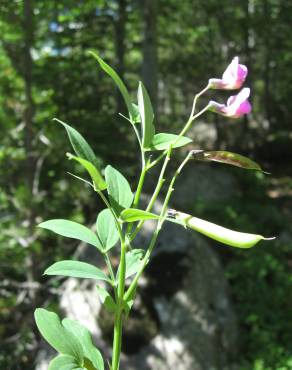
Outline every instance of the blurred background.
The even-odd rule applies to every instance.
[[[144,309],[137,306],[133,332],[126,333],[124,359],[127,369],[143,369],[137,358],[142,352],[144,361],[160,351],[160,356],[167,358],[167,368],[150,361],[145,369],[181,369],[168,353],[183,347],[189,357],[181,356],[181,368],[187,370],[223,369],[284,370],[292,369],[292,232],[291,228],[292,210],[292,133],[291,129],[292,73],[292,2],[285,0],[65,0],[1,0],[0,5],[0,171],[0,370],[40,369],[42,349],[47,357],[47,351],[35,327],[32,314],[36,306],[49,307],[63,316],[70,313],[60,309],[64,280],[41,277],[44,269],[58,259],[76,257],[83,247],[74,242],[37,229],[36,225],[43,220],[54,218],[66,218],[89,225],[93,223],[101,205],[88,188],[68,175],[67,171],[78,173],[78,166],[68,161],[64,153],[71,150],[64,129],[51,119],[57,117],[73,126],[85,136],[95,151],[102,166],[109,163],[118,168],[136,185],[140,164],[137,145],[130,127],[117,113],[125,113],[125,106],[112,81],[85,51],[95,49],[121,75],[135,98],[138,80],[142,80],[148,88],[155,108],[157,132],[178,132],[190,114],[194,94],[202,89],[211,77],[219,77],[236,54],[249,70],[246,86],[251,88],[252,115],[233,121],[208,113],[188,132],[194,143],[187,149],[225,149],[246,155],[260,163],[270,176],[221,165],[189,165],[177,187],[173,202],[175,207],[230,228],[277,237],[275,241],[263,243],[251,250],[234,250],[204,239],[183,240],[191,248],[167,250],[166,254],[157,254],[148,278],[148,289],[143,290],[143,299],[154,324],[150,325]],[[194,271],[193,267],[181,268],[182,261],[189,260],[189,250],[195,250],[194,265],[198,274],[194,286],[197,291],[188,304],[192,313],[200,300],[200,314],[215,325],[204,340],[201,329],[194,333],[191,325],[179,336],[175,327],[167,334],[161,311],[161,300],[172,307],[186,290],[184,283]],[[96,339],[106,353],[109,328],[99,324]],[[210,99],[224,102],[229,93],[212,91],[200,100],[200,108]],[[150,193],[156,175],[155,170],[145,187],[145,193]],[[167,338],[166,350],[159,349],[158,338]],[[161,242],[167,249],[174,241],[164,236]],[[174,311],[171,321],[181,317],[180,311]],[[160,282],[160,277],[170,283],[171,290]],[[183,149],[177,152],[177,161],[185,154]],[[192,353],[192,348],[201,346],[200,353]],[[214,275],[204,278],[214,266]],[[151,329],[141,338],[136,334],[146,332],[146,327]],[[79,305],[77,297],[69,306]],[[169,230],[169,235],[178,235],[176,230]],[[81,289],[77,282],[73,290]]]

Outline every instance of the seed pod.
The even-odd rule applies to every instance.
[[[187,214],[177,211],[175,215],[176,221],[188,228],[195,230],[215,240],[227,245],[239,248],[250,248],[262,240],[270,240],[275,238],[266,238],[260,235],[239,232],[231,230],[215,224]]]

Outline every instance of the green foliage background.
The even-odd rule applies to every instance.
[[[137,148],[129,128],[117,114],[125,109],[111,81],[85,52],[95,48],[126,80],[130,91],[136,92],[137,81],[141,76],[151,93],[159,120],[157,124],[161,131],[176,130],[188,116],[194,93],[200,90],[210,77],[219,77],[233,56],[239,55],[249,68],[248,84],[252,89],[253,114],[249,118],[231,124],[214,115],[206,116],[206,121],[215,125],[217,137],[213,149],[228,148],[253,157],[272,173],[269,178],[235,171],[241,182],[240,194],[227,205],[194,199],[194,210],[198,216],[222,219],[222,208],[227,226],[255,232],[262,230],[267,235],[281,235],[276,242],[256,248],[248,253],[223,248],[219,253],[224,263],[241,329],[241,350],[238,362],[243,369],[266,370],[292,369],[292,335],[291,308],[292,304],[291,253],[291,158],[292,41],[291,37],[292,3],[284,0],[220,0],[197,1],[153,0],[149,1],[111,0],[64,1],[2,0],[0,6],[0,119],[1,129],[0,152],[0,334],[1,340],[0,369],[31,369],[39,339],[32,318],[33,308],[48,302],[48,291],[53,288],[48,280],[40,278],[44,269],[57,258],[73,255],[76,243],[40,233],[34,226],[40,221],[61,216],[79,222],[90,223],[100,205],[97,200],[89,199],[89,190],[65,173],[73,168],[64,155],[69,148],[65,132],[51,118],[57,117],[77,128],[88,140],[98,156],[101,164],[111,162],[120,168],[133,181],[137,170]]]

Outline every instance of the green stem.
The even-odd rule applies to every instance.
[[[195,95],[190,116],[186,124],[176,139],[172,144],[172,146],[174,146],[186,132],[189,128],[193,121],[197,118],[207,110],[209,106],[207,106],[201,111],[196,115],[194,117],[194,114],[196,107],[197,102],[200,96],[202,96],[205,92],[209,90],[210,86],[209,87],[209,83],[205,88]],[[167,154],[167,150],[165,150],[161,155],[156,158],[153,162],[148,165],[148,169],[152,168],[154,166]]]
[[[124,301],[123,299],[125,287],[125,274],[126,264],[125,259],[126,251],[126,247],[122,230],[118,219],[115,213],[107,199],[101,191],[97,191],[99,195],[105,204],[111,212],[115,220],[116,225],[118,230],[121,243],[121,247],[120,268],[118,288],[117,290],[114,286],[117,306],[115,314],[114,333],[113,345],[112,366],[112,370],[119,370],[120,355],[121,349],[122,327],[122,318]],[[107,255],[106,256],[106,262],[108,266],[110,273],[111,277],[114,278],[114,274],[112,270],[111,264]]]
[[[119,235],[119,237],[122,243],[123,237],[123,233],[121,228],[120,223],[115,212],[114,211],[107,199],[102,192],[103,191],[97,190],[96,191],[101,198],[104,203],[108,209],[109,209],[113,216],[116,224]]]
[[[196,94],[194,98],[193,103],[192,109],[190,117],[194,116],[194,114],[196,107],[197,102],[200,96],[201,96],[207,91],[210,89],[210,85],[208,84],[206,87],[197,94]]]
[[[117,306],[115,314],[114,331],[113,345],[112,366],[112,370],[118,370],[119,368],[121,348],[122,332],[122,324],[123,314],[124,300],[125,282],[126,262],[125,258],[126,256],[126,252],[127,246],[123,240],[121,243],[121,253],[119,269],[119,278],[118,289]]]
[[[146,174],[148,169],[147,166],[144,165],[142,168],[142,170],[137,187],[137,188],[134,199],[133,204],[133,208],[135,208],[137,207],[139,203],[140,197],[144,182]]]
[[[117,370],[119,369],[120,355],[121,349],[122,329],[122,312],[121,310],[117,310],[115,314],[114,332],[113,347],[112,364],[111,369],[113,370]]]
[[[164,179],[164,174],[171,156],[172,148],[172,146],[170,146],[167,151],[167,154],[164,161],[158,180],[156,187],[148,205],[146,209],[147,212],[151,211],[152,208],[162,187],[165,180]],[[131,242],[136,236],[140,230],[144,223],[144,221],[140,221],[132,235],[130,237]]]
[[[164,162],[156,187],[149,203],[146,209],[147,212],[150,212],[159,194],[161,189],[164,182],[164,178],[163,177],[168,163],[170,159],[171,154],[173,145],[175,145],[184,134],[190,127],[193,121],[200,116],[206,111],[208,110],[209,106],[210,105],[208,105],[195,115],[193,117],[192,114],[184,127],[176,139],[170,146],[166,152],[165,151],[166,155]],[[145,221],[140,221],[137,226],[130,238],[131,242],[134,239],[142,227]],[[194,107],[196,102],[196,98],[195,98],[193,106]],[[203,92],[207,90],[208,85],[203,91],[202,89]],[[200,96],[201,92],[196,97]]]
[[[104,255],[105,261],[110,274],[111,279],[113,283],[113,285],[115,297],[117,300],[117,290],[115,286],[115,277],[112,266],[109,256],[107,252],[105,252]]]
[[[174,189],[173,186],[178,176],[181,172],[183,168],[192,156],[192,152],[190,152],[175,172],[175,173],[170,183],[164,202],[160,215],[160,219],[157,224],[157,226],[154,232],[147,251],[143,259],[143,262],[140,268],[127,291],[123,299],[126,301],[131,297],[135,290],[139,279],[144,270],[147,263],[150,257],[161,229],[166,219],[166,213],[169,200]]]

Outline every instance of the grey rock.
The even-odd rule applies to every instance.
[[[175,207],[188,211],[192,210],[196,201],[213,202],[219,202],[226,201],[238,194],[239,188],[236,177],[229,170],[225,165],[219,164],[215,167],[213,164],[207,163],[191,162],[184,170],[184,176],[178,179],[175,187],[175,191],[172,200]]]

